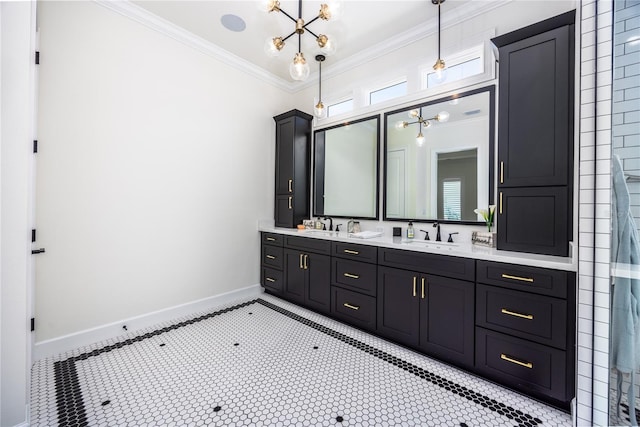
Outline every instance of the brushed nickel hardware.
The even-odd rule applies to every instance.
[[[417,277],[414,276],[413,279],[413,297],[416,297],[417,293],[416,292],[417,281]]]
[[[276,259],[276,257],[271,255],[267,255],[266,258],[269,259]]]
[[[348,254],[357,255],[359,254],[359,251],[350,250],[346,249],[344,249],[343,252]]]
[[[425,280],[424,276],[421,280],[421,298],[424,299],[425,297]]]
[[[506,274],[503,273],[501,276],[503,278],[517,280],[532,283],[534,282],[534,279],[532,278],[523,277],[510,275]]]
[[[502,160],[500,163],[500,182],[501,184],[505,181],[503,179],[504,171],[504,163]]]
[[[501,311],[501,313],[506,314],[512,316],[518,317],[530,320],[533,320],[534,316],[530,314],[523,314],[511,311],[506,309],[507,308],[502,308]]]
[[[288,207],[291,211],[292,207],[292,196],[289,196],[288,199]]]
[[[503,194],[501,191],[499,194],[499,213],[502,214],[503,212]]]
[[[359,279],[359,275],[356,275],[348,273],[347,273],[342,274],[346,277],[354,279]]]
[[[299,268],[302,269],[303,269],[303,256],[305,255],[301,254],[299,256]]]
[[[270,241],[275,241],[276,239],[271,237],[267,237],[267,239],[265,240]]]
[[[275,282],[276,280],[272,278],[267,277],[266,280],[266,281],[271,282]]]
[[[308,268],[308,255],[304,255],[304,269],[307,270]]]
[[[292,190],[292,179],[289,179],[288,182],[288,190],[291,194]]]
[[[355,306],[348,303],[344,303],[343,306],[344,306],[351,309],[355,310],[359,310],[360,307],[359,306]]]
[[[518,365],[521,366],[531,369],[533,368],[533,364],[530,362],[522,362],[509,357],[503,353],[501,355],[501,359]]]

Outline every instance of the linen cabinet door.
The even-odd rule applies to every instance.
[[[331,262],[329,256],[310,253],[304,256],[303,264],[307,272],[307,279],[305,300],[307,305],[312,308],[326,313],[330,313],[330,302],[331,292],[330,294]]]
[[[419,274],[409,271],[380,266],[378,270],[377,315],[377,329],[380,334],[404,344],[417,347],[419,340],[419,300],[418,288]]]
[[[474,362],[475,294],[475,283],[431,275],[421,276],[419,289],[420,295],[420,348],[429,353],[464,367],[473,367]]]

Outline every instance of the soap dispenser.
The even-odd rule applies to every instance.
[[[407,230],[407,238],[409,239],[413,239],[414,237],[414,228],[412,222],[409,222]]]

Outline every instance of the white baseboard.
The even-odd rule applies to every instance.
[[[60,354],[78,348],[133,332],[173,319],[208,310],[220,305],[239,299],[257,297],[263,292],[260,285],[256,284],[251,286],[191,302],[126,319],[56,338],[35,343],[32,351],[33,361]],[[126,332],[122,329],[124,325],[128,326]]]

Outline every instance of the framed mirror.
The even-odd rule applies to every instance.
[[[483,219],[473,212],[477,208],[487,208],[494,200],[493,188],[495,125],[495,86],[490,86],[450,96],[400,110],[385,113],[384,220],[418,220],[462,223],[467,224],[484,223]]]
[[[317,217],[325,216],[364,219],[378,219],[378,196],[380,137],[380,116],[374,116],[314,131],[314,184],[313,215]]]

